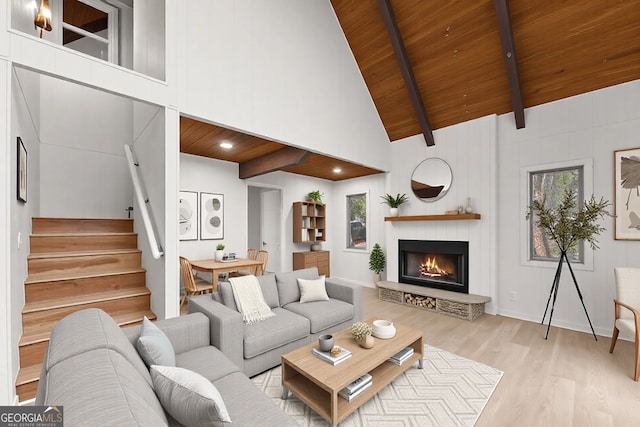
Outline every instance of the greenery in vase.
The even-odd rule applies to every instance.
[[[218,244],[216,247],[217,250],[223,250],[225,249],[225,245],[223,244]]]
[[[550,238],[555,241],[559,248],[563,252],[575,250],[578,242],[582,240],[587,241],[593,250],[598,248],[596,236],[606,229],[597,224],[598,220],[612,215],[606,210],[610,203],[602,198],[597,202],[592,194],[590,199],[584,202],[582,209],[577,209],[576,189],[567,189],[563,198],[555,208],[547,206],[544,200],[536,200],[528,207],[527,220],[534,218],[536,226],[544,229]]]
[[[351,330],[352,335],[355,340],[359,341],[363,340],[368,336],[372,334],[372,327],[365,322],[357,322],[352,325]]]
[[[377,274],[384,270],[385,264],[385,256],[383,251],[377,242],[373,247],[373,248],[370,254],[369,265],[369,269]]]
[[[379,196],[384,200],[380,203],[386,204],[391,208],[397,208],[404,203],[408,201],[408,196],[407,198],[406,194],[402,194],[398,193],[395,197],[388,193],[383,196]]]
[[[324,194],[318,190],[307,193],[308,194],[306,199],[311,200],[321,205],[324,205],[322,198]]]

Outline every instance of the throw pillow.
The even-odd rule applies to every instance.
[[[215,385],[199,374],[184,368],[153,365],[150,371],[154,389],[164,409],[178,422],[188,427],[222,425],[223,422],[230,423],[231,419],[221,396]]]
[[[321,276],[320,278],[316,279],[304,279],[298,278],[297,280],[301,295],[300,299],[300,303],[303,303],[315,301],[325,301],[329,300],[326,290],[325,281],[325,276]]]
[[[145,316],[142,325],[139,337],[136,342],[136,349],[145,362],[147,366],[156,365],[175,366],[175,351],[170,341],[163,331]]]

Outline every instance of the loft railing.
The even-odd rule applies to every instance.
[[[133,183],[135,196],[140,207],[141,215],[148,239],[153,258],[158,259],[164,255],[163,249],[156,237],[155,229],[148,210],[149,200],[145,193],[141,180],[138,173],[139,164],[135,156],[132,145],[124,145],[125,153]]]

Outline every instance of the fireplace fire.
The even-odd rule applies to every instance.
[[[399,240],[399,282],[447,290],[464,293],[468,293],[468,242],[447,241]]]

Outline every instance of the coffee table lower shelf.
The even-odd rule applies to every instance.
[[[420,370],[423,366],[423,338],[422,333],[402,325],[397,325],[398,332],[395,338],[388,340],[376,340],[376,344],[372,350],[365,350],[355,346],[348,330],[335,334],[336,344],[346,348],[351,347],[352,357],[334,367],[310,354],[314,344],[309,345],[282,356],[282,373],[283,399],[287,399],[290,392],[332,425],[336,425],[361,406],[401,374],[417,363]],[[372,385],[350,401],[339,396],[340,390],[365,373],[372,375]],[[391,356],[407,346],[412,347],[415,353],[400,365],[387,361]]]

